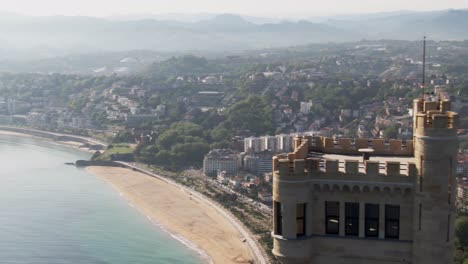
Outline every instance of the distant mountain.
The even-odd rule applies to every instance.
[[[468,27],[466,27],[468,20],[468,10],[446,10],[442,11],[422,12],[406,12],[393,14],[387,14],[379,16],[364,17],[360,19],[348,20],[330,20],[324,23],[334,27],[356,32],[362,36],[369,39],[392,39],[409,40],[420,39],[423,35],[427,35],[430,39],[441,40],[463,40],[468,39]]]
[[[249,30],[255,27],[256,25],[246,20],[240,16],[236,15],[228,14],[222,14],[209,19],[200,21],[191,26],[189,26],[195,30],[197,29],[210,30],[214,30],[218,32],[231,31],[240,31]]]
[[[176,13],[168,13],[166,14],[141,14],[119,15],[115,15],[107,17],[105,19],[120,21],[145,20],[150,19],[154,20],[171,21],[187,23],[193,23],[205,20],[209,20],[219,15],[220,14],[208,13],[196,13],[192,14]],[[280,22],[285,19],[267,17],[249,16],[242,15],[242,18],[250,22],[255,24],[276,23]]]
[[[143,49],[159,51],[201,51],[240,50],[297,45],[327,40],[340,41],[348,39],[353,35],[327,25],[304,22],[293,23],[287,22],[273,24],[256,24],[248,21],[240,16],[228,14],[222,14],[212,18],[193,23],[187,23],[175,21],[166,21],[150,19],[142,20],[120,21],[87,17],[66,17],[62,16],[46,17],[29,17],[17,19],[6,19],[0,22],[0,39],[7,39],[9,44],[19,49],[31,49],[48,47],[52,50],[61,50],[65,52],[82,53],[100,51],[117,51]],[[0,43],[0,48],[4,44]]]
[[[149,15],[136,16],[132,19],[116,18],[69,17],[63,16],[41,17],[22,16],[9,13],[0,15],[0,59],[40,59],[79,53],[116,52],[132,50],[147,50],[161,52],[172,52],[209,51],[213,52],[234,51],[302,45],[310,43],[342,42],[355,41],[363,39],[388,39],[411,40],[419,39],[424,35],[435,40],[468,40],[468,10],[443,10],[441,11],[423,12],[403,11],[371,14],[334,16],[315,22],[309,20],[289,21],[280,21],[273,19],[266,19],[251,17],[247,17],[231,14],[212,15],[208,14],[193,15],[191,22],[176,19],[178,15],[168,16],[156,19]]]

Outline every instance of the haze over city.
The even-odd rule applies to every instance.
[[[160,263],[183,264],[468,264],[468,0],[282,0],[0,0],[0,263],[149,264]]]
[[[30,15],[47,16],[53,15],[82,16],[95,16],[102,17],[116,15],[141,14],[194,13],[233,13],[246,15],[286,17],[303,16],[315,16],[380,12],[387,12],[403,10],[425,11],[447,9],[462,9],[468,7],[468,0],[435,1],[415,0],[408,1],[402,0],[335,0],[325,1],[295,0],[286,2],[282,1],[259,0],[253,1],[244,0],[230,1],[202,0],[195,1],[187,0],[168,1],[164,0],[121,0],[117,1],[107,0],[94,1],[90,0],[75,1],[71,0],[44,0],[40,1],[28,0],[20,0],[16,1],[0,1],[0,10]]]

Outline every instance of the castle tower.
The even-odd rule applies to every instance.
[[[420,99],[414,101],[415,116],[414,125],[414,139],[404,143],[400,140],[366,139],[337,139],[322,137],[297,137],[294,141],[294,152],[275,156],[273,160],[273,254],[285,264],[360,264],[364,263],[381,264],[397,263],[402,264],[430,264],[453,263],[456,184],[456,159],[458,148],[457,130],[459,122],[458,114],[450,111],[450,101],[428,101]],[[372,155],[366,159],[362,151],[372,149]]]
[[[279,172],[275,176],[273,187],[274,199],[274,207],[273,209],[275,216],[273,223],[273,233],[278,236],[276,237],[273,250],[274,254],[284,263],[292,264],[307,263],[310,252],[308,243],[301,243],[301,240],[296,240],[297,238],[310,236],[312,233],[311,222],[305,219],[311,219],[312,211],[306,208],[310,198],[310,194],[309,185],[303,183],[309,176],[303,172],[307,165],[306,159],[309,141],[304,138],[295,138],[294,143],[295,151],[286,155],[279,155],[273,158],[273,170]]]
[[[415,162],[418,171],[418,175],[415,187],[413,225],[413,254],[412,263],[416,264],[423,263],[453,263],[454,241],[454,226],[456,215],[455,211],[456,187],[456,170],[458,143],[457,132],[459,121],[458,114],[450,111],[450,101],[428,101],[421,99],[415,99],[414,104],[414,142],[415,150],[414,154]]]

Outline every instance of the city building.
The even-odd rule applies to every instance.
[[[310,101],[308,102],[301,102],[300,105],[300,112],[304,114],[309,114],[311,109],[313,105],[314,104]]]
[[[205,155],[203,162],[203,172],[208,176],[216,176],[220,173],[223,172],[228,175],[236,175],[240,167],[240,159],[238,153],[228,149],[213,149],[209,153]]]
[[[429,101],[417,98],[414,102],[414,140],[391,140],[387,142],[382,139],[338,139],[307,136],[295,137],[293,153],[275,156],[273,160],[273,198],[274,202],[273,241],[272,253],[284,263],[343,264],[367,263],[378,264],[400,263],[425,264],[454,263],[454,243],[455,203],[457,195],[457,183],[456,179],[459,115],[451,110],[450,101]]]
[[[275,153],[286,153],[293,150],[293,140],[295,136],[299,135],[297,132],[293,134],[280,134],[275,136],[271,136],[253,137],[244,138],[244,152],[249,153],[256,153],[260,152],[269,151]],[[300,133],[300,135],[313,135],[315,133],[312,131],[308,132]]]
[[[262,150],[272,151],[276,151],[276,144],[277,146],[276,138],[273,136],[265,136],[261,137],[262,146]]]
[[[292,150],[293,146],[293,136],[291,135],[285,134],[281,134],[276,136],[277,142],[277,147],[276,152],[288,152]]]
[[[272,171],[272,161],[273,153],[268,151],[262,151],[264,152],[254,153],[249,153],[244,155],[243,158],[243,167],[248,171],[258,176],[267,173],[271,173]]]
[[[262,146],[262,139],[257,137],[250,137],[244,139],[244,152],[259,152],[265,149]]]

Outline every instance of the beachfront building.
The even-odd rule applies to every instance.
[[[359,264],[363,263],[382,264],[398,263],[415,264],[430,264],[453,263],[454,243],[455,203],[457,187],[456,177],[458,140],[457,133],[459,118],[457,113],[450,111],[450,101],[430,101],[418,99],[414,101],[414,140],[391,140],[387,142],[382,139],[340,139],[306,136],[295,137],[293,153],[275,156],[273,162],[273,191],[274,209],[273,234],[274,244],[272,253],[284,263],[339,264]]]
[[[271,173],[272,171],[272,161],[273,153],[269,151],[262,151],[264,152],[254,153],[248,153],[244,155],[243,154],[242,160],[243,158],[243,167],[248,171],[258,176],[267,173]]]
[[[209,153],[205,155],[203,162],[203,171],[205,175],[210,176],[217,176],[217,174],[223,172],[228,175],[236,175],[240,167],[240,161],[239,154],[229,149],[213,149]]]

